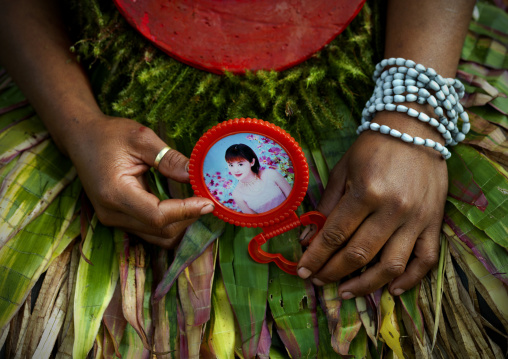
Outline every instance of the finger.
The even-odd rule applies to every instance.
[[[351,236],[369,213],[370,209],[361,201],[356,201],[347,194],[341,198],[334,211],[331,212],[326,221],[324,226],[318,233],[303,255],[298,264],[298,275],[304,279],[319,271],[326,262]]]
[[[179,243],[183,237],[184,233],[183,231],[176,236],[171,238],[166,238],[154,236],[143,233],[135,232],[132,231],[128,233],[130,233],[134,234],[147,242],[151,243],[163,248],[170,249],[175,248]]]
[[[168,145],[163,141],[150,129],[145,127],[141,127],[140,135],[135,138],[132,144],[138,153],[138,155],[144,162],[150,166],[154,166],[157,155]],[[171,148],[162,158],[159,164],[158,169],[164,176],[180,182],[189,182],[188,169],[188,158],[179,152]]]
[[[119,212],[108,211],[107,216],[98,215],[100,222],[107,226],[120,228],[125,231],[130,233],[141,234],[150,236],[163,238],[168,240],[178,236],[190,225],[195,222],[198,218],[196,218],[175,222],[160,228],[149,226],[137,219]]]
[[[361,225],[345,247],[344,247],[333,256],[319,272],[315,273],[313,280],[314,284],[321,285],[336,281],[357,270],[362,268],[370,262],[377,254],[393,234],[397,231],[398,225],[394,220],[390,221],[389,215],[377,211],[376,213],[368,217]]]
[[[384,247],[379,261],[374,265],[358,276],[351,279],[341,284],[338,291],[340,296],[344,299],[348,299],[369,294],[380,288],[402,274],[411,255],[415,241],[419,231],[415,231],[413,226],[405,226],[400,228],[393,234]]]
[[[182,199],[170,199],[161,201],[154,195],[144,190],[138,182],[128,185],[122,186],[117,189],[117,194],[106,203],[107,207],[112,208],[129,216],[137,219],[148,226],[156,228],[162,228],[172,223],[199,217],[201,215],[211,213],[214,209],[213,202],[209,199],[198,197],[193,197]],[[122,207],[117,207],[119,202]]]
[[[325,216],[329,216],[333,210],[344,194],[346,185],[346,176],[347,172],[345,169],[345,164],[346,162],[343,158],[333,169],[330,174],[328,184],[322,196],[316,209]]]
[[[408,265],[406,271],[392,282],[389,287],[390,291],[393,295],[399,295],[417,285],[434,266],[438,263],[440,243],[439,238],[440,226],[436,226],[432,228],[428,228],[420,235],[415,244],[414,251],[414,257]]]

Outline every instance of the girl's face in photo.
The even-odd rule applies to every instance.
[[[251,171],[251,166],[253,166],[255,162],[255,158],[254,160],[253,158],[252,163],[245,159],[239,159],[237,160],[228,161],[228,166],[230,171],[233,176],[240,181],[244,180],[249,177],[251,173],[253,174],[252,169]]]

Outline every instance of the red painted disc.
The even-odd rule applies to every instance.
[[[272,69],[280,71],[300,63],[321,49],[337,35],[343,31],[360,10],[366,0],[342,0],[338,1],[322,0],[203,0],[197,1],[185,0],[113,0],[127,21],[158,47],[171,56],[189,65],[215,73],[222,73],[228,71],[235,73],[243,73],[247,70]]]

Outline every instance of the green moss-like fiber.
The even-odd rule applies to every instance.
[[[76,3],[73,13],[80,14],[74,24],[80,28],[74,48],[81,60],[89,66],[100,105],[105,113],[134,119],[159,131],[164,128],[163,137],[172,138],[179,142],[194,143],[206,129],[217,123],[231,118],[252,117],[269,121],[289,131],[298,140],[302,140],[314,148],[319,142],[319,134],[334,132],[342,127],[345,122],[359,120],[363,105],[372,91],[373,85],[371,76],[379,47],[376,43],[378,22],[367,4],[346,30],[322,50],[303,63],[283,72],[267,71],[248,72],[244,75],[234,75],[229,73],[218,75],[199,70],[178,62],[154,47],[128,24],[119,13],[111,0],[85,0]]]

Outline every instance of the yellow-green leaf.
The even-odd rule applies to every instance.
[[[395,304],[393,296],[389,292],[387,288],[385,288],[382,295],[381,299],[381,303],[382,323],[380,329],[380,334],[383,340],[395,353],[399,358],[404,358],[403,352],[400,343],[400,333],[399,326],[396,315],[395,310]]]
[[[114,235],[122,235],[119,231],[103,226],[94,215],[82,249],[83,255],[90,260],[92,264],[87,263],[82,257],[80,261],[77,274],[76,293],[80,293],[74,297],[74,317],[75,339],[73,349],[73,358],[78,359],[85,358],[92,347],[100,326],[103,314],[112,298],[118,279],[119,273],[117,257],[115,256]]]

